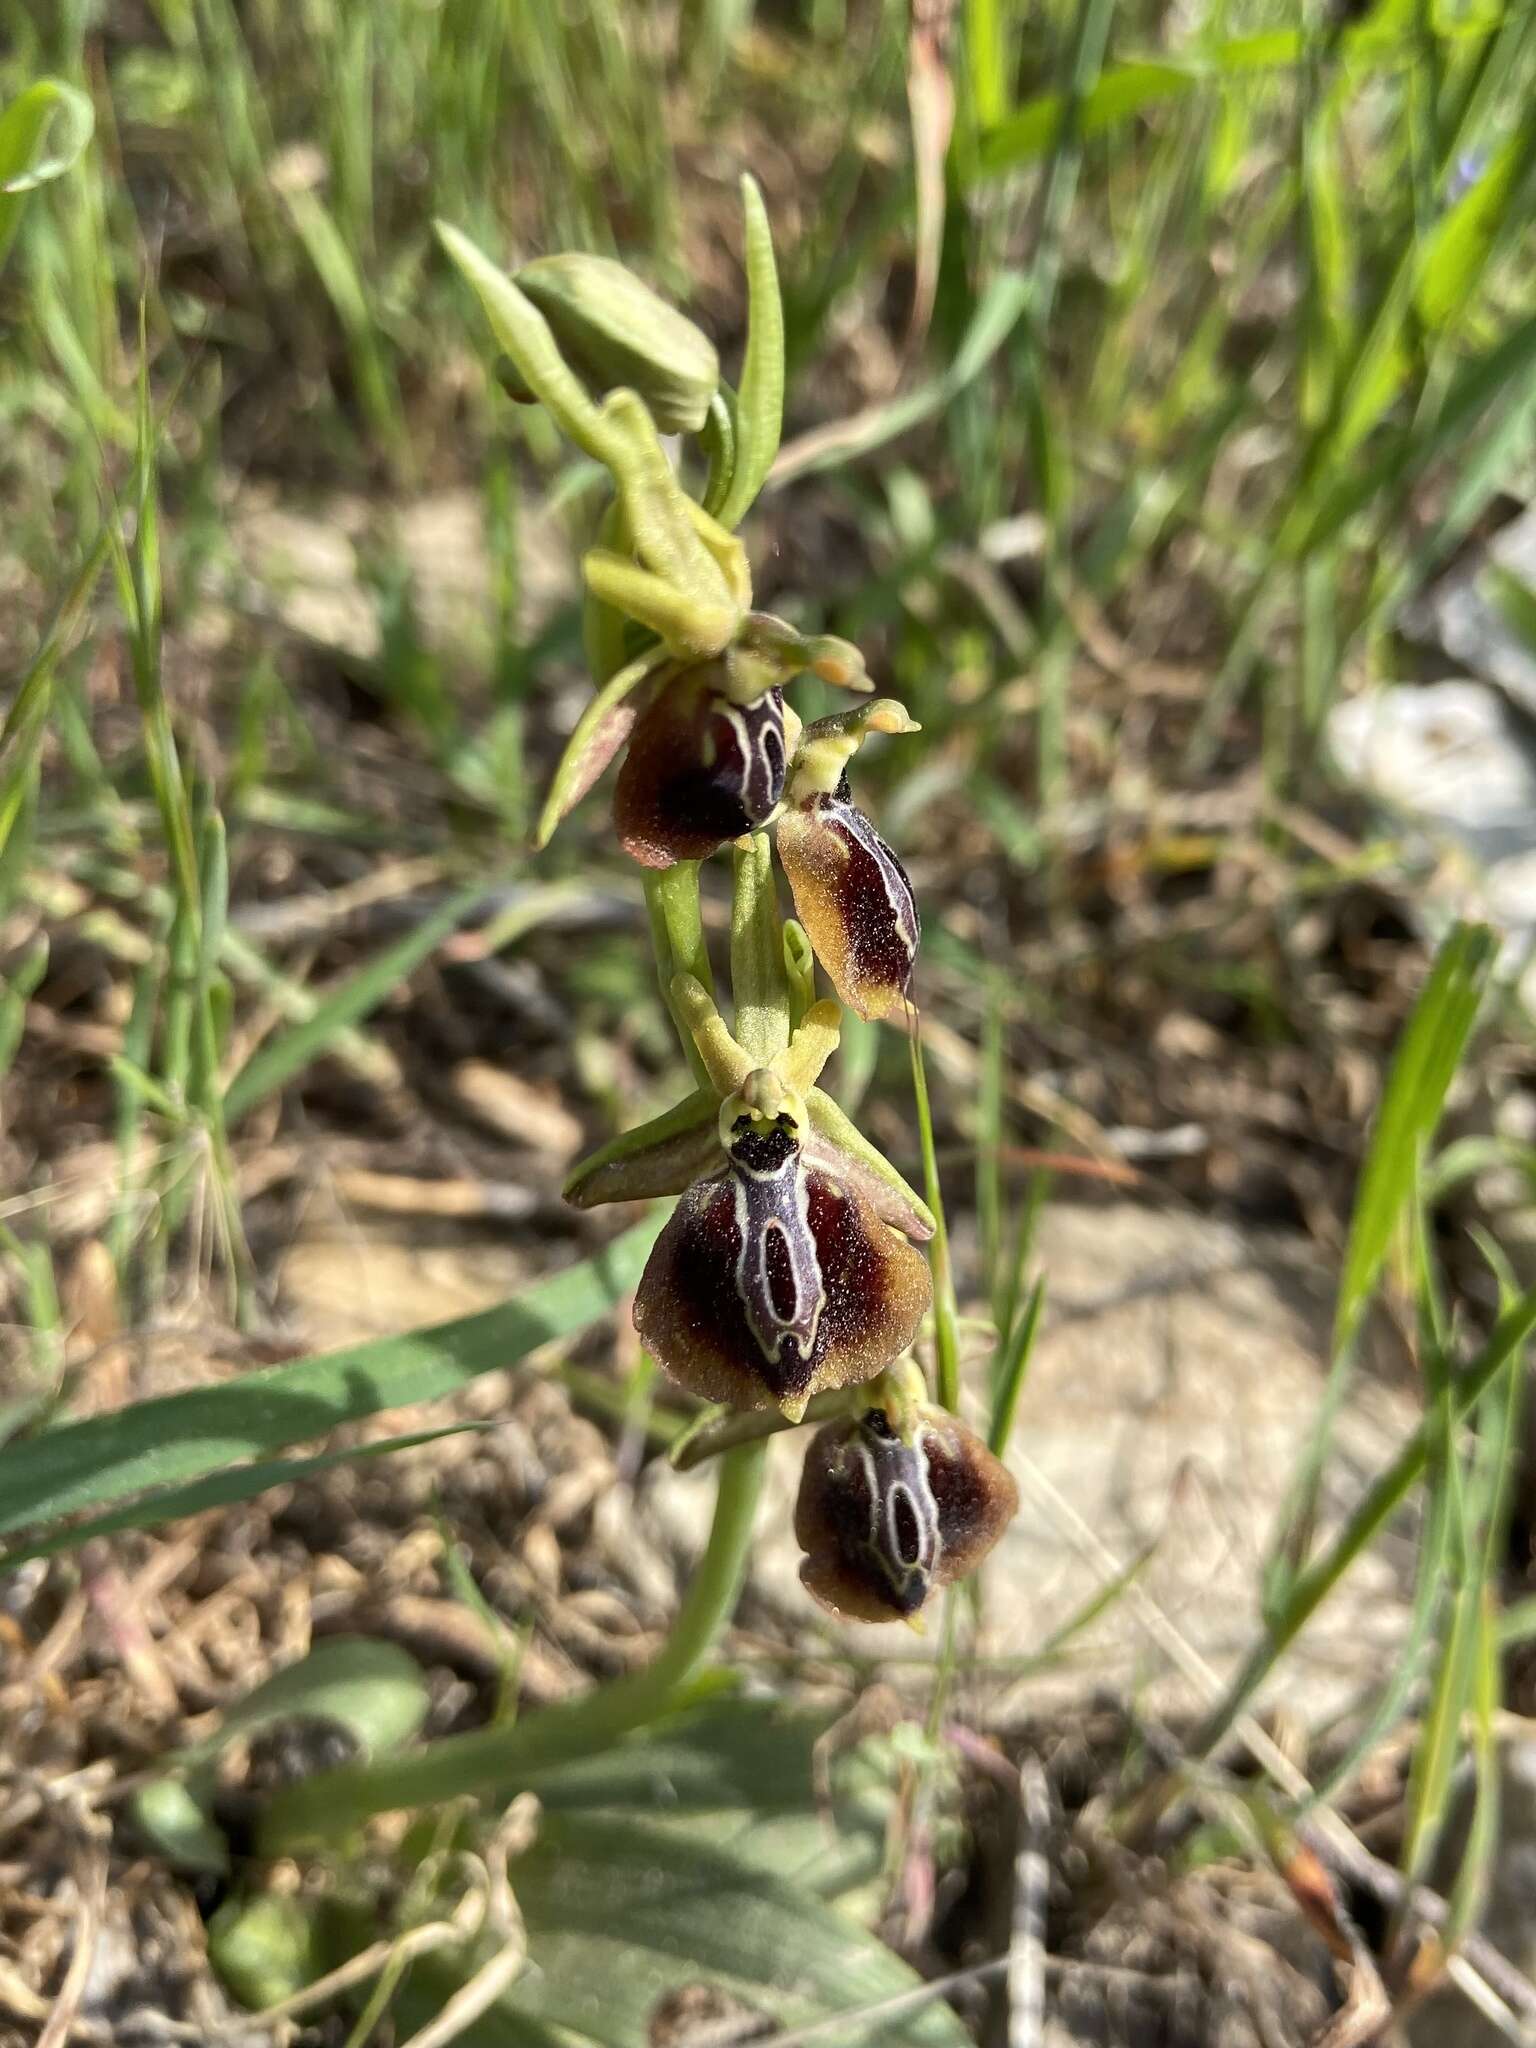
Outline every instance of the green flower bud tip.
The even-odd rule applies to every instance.
[[[567,253],[538,258],[514,273],[516,285],[543,313],[568,363],[598,396],[621,386],[634,390],[645,403],[662,433],[697,433],[703,426],[720,378],[718,355],[706,334],[618,262],[595,254]]]

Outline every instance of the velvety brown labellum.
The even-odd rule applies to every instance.
[[[662,869],[681,859],[701,859],[763,823],[782,798],[786,767],[783,694],[774,688],[747,706],[737,704],[712,685],[719,675],[718,664],[702,663],[665,681],[635,724],[615,789],[614,818],[624,850],[643,865]]]
[[[909,1345],[931,1300],[927,1262],[902,1236],[881,1221],[864,1197],[815,1167],[797,1165],[793,1179],[756,1207],[744,1196],[742,1169],[734,1163],[724,1172],[696,1184],[683,1195],[650,1256],[636,1297],[634,1321],[641,1340],[675,1380],[703,1398],[754,1409],[800,1402],[818,1391],[871,1380]],[[788,1199],[802,1205],[806,1240],[784,1223]],[[809,1292],[811,1260],[819,1277],[820,1309]],[[783,1241],[772,1241],[782,1223]]]
[[[873,1408],[860,1418],[829,1423],[815,1435],[807,1452],[795,1513],[795,1534],[804,1552],[800,1579],[818,1601],[839,1616],[875,1621],[908,1619],[921,1608],[933,1588],[968,1575],[982,1561],[1018,1509],[1018,1493],[1011,1475],[974,1432],[939,1409],[924,1410],[908,1444],[895,1430],[881,1408]]]
[[[787,812],[777,827],[778,850],[794,896],[796,911],[841,1000],[868,1020],[882,1018],[905,997],[921,933],[912,887],[900,862],[861,811],[848,800],[846,781],[834,796],[816,794]]]

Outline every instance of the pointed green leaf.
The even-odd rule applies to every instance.
[[[531,1850],[513,1864],[511,1874],[533,1964],[485,2016],[458,2036],[464,2048],[526,2048],[559,2040],[568,2048],[651,2048],[655,2016],[689,1987],[703,1984],[761,2016],[773,2032],[835,2022],[838,2048],[964,2048],[971,2036],[942,1998],[897,2011],[881,2009],[922,1989],[919,1977],[869,1932],[819,1896],[754,1865],[731,1847],[631,1817],[549,1813]],[[408,2027],[436,2014],[482,1955],[453,1962],[440,1953],[418,1960],[395,2008]]]
[[[730,483],[716,514],[723,526],[734,529],[754,502],[772,466],[781,437],[785,372],[784,320],[770,225],[760,189],[749,173],[741,179],[749,305],[747,345],[735,410],[735,442]]]
[[[116,1412],[58,1426],[35,1440],[0,1448],[0,1534],[71,1512],[123,1501],[146,1490],[185,1484],[230,1465],[324,1434],[341,1424],[405,1405],[444,1398],[484,1372],[515,1366],[541,1345],[587,1327],[633,1290],[664,1218],[658,1214],[638,1224],[593,1257],[536,1283],[505,1304],[417,1332],[372,1341],[280,1366],[257,1369],[219,1384],[143,1401]]]
[[[302,1717],[336,1722],[348,1731],[363,1758],[384,1757],[400,1749],[421,1730],[430,1702],[422,1672],[408,1652],[392,1642],[341,1635],[320,1640],[306,1654],[273,1674],[221,1713],[217,1728],[205,1739],[178,1752],[171,1761],[182,1770],[208,1761],[230,1742],[279,1721]]]
[[[271,1489],[301,1483],[342,1465],[366,1462],[489,1425],[458,1423],[438,1429],[390,1437],[304,1458],[267,1460],[234,1466],[187,1485],[155,1492],[126,1506],[72,1525],[61,1532],[0,1552],[0,1570],[9,1570],[26,1561],[68,1553],[96,1538],[130,1529],[153,1528],[255,1497]]]

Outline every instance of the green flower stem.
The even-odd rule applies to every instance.
[[[733,854],[734,886],[731,937],[731,972],[736,1040],[764,1066],[786,1050],[790,1039],[790,995],[774,880],[772,845],[768,833],[759,831],[738,844]]]
[[[918,1013],[913,1009],[909,1011],[909,1042],[914,1092],[924,1173],[924,1193],[934,1220],[934,1232],[928,1248],[933,1287],[937,1401],[950,1412],[959,1412],[959,1353],[958,1316],[922,1046]]]
[[[739,1410],[719,1409],[706,1411],[680,1431],[669,1447],[669,1462],[681,1472],[749,1444],[758,1443],[792,1428],[819,1424],[840,1415],[857,1413],[863,1406],[868,1387],[831,1389],[812,1397],[800,1422],[794,1422],[777,1410]]]
[[[708,1078],[691,1033],[673,1005],[671,985],[675,975],[686,972],[698,980],[707,992],[713,993],[713,980],[703,931],[699,885],[700,862],[680,861],[667,870],[646,870],[644,888],[660,989],[697,1082]]]
[[[433,1742],[415,1755],[325,1772],[286,1788],[273,1798],[258,1827],[258,1852],[269,1859],[344,1837],[374,1815],[470,1797],[512,1793],[541,1769],[592,1753],[681,1705],[735,1606],[749,1558],[764,1459],[764,1445],[755,1442],[722,1457],[714,1516],[706,1550],[684,1596],[667,1642],[649,1667],[598,1687],[572,1703],[544,1709],[515,1723]]]

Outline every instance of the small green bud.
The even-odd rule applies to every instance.
[[[216,1971],[232,1994],[248,2009],[259,2010],[286,2000],[309,1984],[320,1970],[314,1926],[302,1903],[296,1898],[269,1893],[250,1897],[232,1897],[219,1907],[208,1925],[208,1951]]]
[[[568,363],[598,397],[620,386],[634,390],[644,402],[662,433],[696,433],[703,427],[720,380],[717,352],[705,334],[617,261],[592,254],[565,253],[536,259],[514,273],[517,286],[545,317]]]

